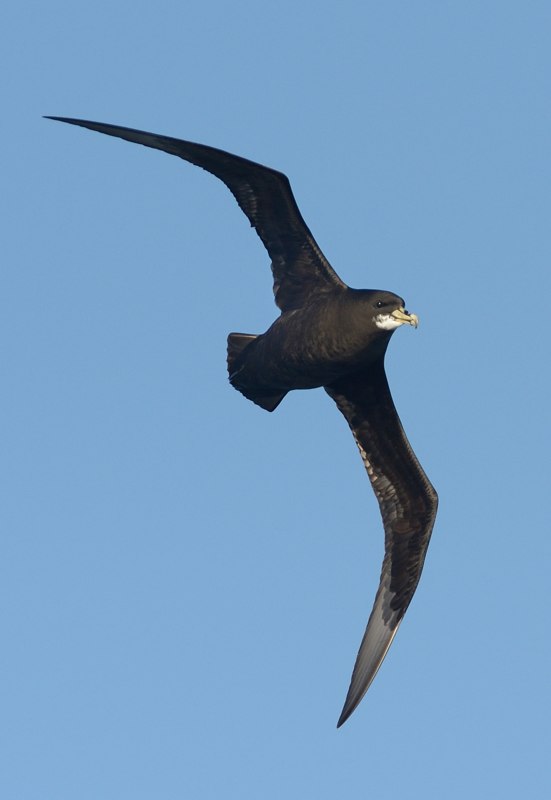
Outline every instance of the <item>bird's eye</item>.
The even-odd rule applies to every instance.
[[[381,308],[385,306],[385,303],[382,301],[377,301],[376,306],[377,308]]]

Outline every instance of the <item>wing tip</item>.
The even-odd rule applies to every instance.
[[[336,727],[337,729],[341,728],[348,719],[353,712],[354,709],[347,710],[345,705],[338,720]]]
[[[336,726],[338,730],[350,717],[362,701],[373,679],[374,675],[365,688],[358,694],[356,691],[352,697],[350,689]]]

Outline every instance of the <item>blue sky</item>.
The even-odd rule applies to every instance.
[[[0,595],[2,641],[0,795],[16,800],[335,797],[428,798],[544,797],[549,790],[549,692],[549,361],[551,114],[549,101],[551,8],[547,2],[241,2],[59,2],[11,4],[1,27],[3,130],[1,357],[3,381]],[[229,330],[261,332],[275,319],[268,255],[224,186],[207,174],[161,153],[41,119],[43,113],[98,119],[211,144],[280,169],[289,176],[302,213],[332,265],[351,286],[397,291],[420,318],[420,327],[396,332],[386,367],[397,407],[415,450],[440,494],[441,507],[420,587],[390,653],[363,703],[341,731],[335,727],[378,581],[383,539],[376,503],[347,426],[323,391],[294,393],[270,416],[228,386],[224,343]]]

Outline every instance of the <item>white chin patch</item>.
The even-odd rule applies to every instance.
[[[386,331],[390,331],[394,330],[404,324],[402,320],[397,319],[390,314],[380,314],[374,317],[376,325],[378,328]]]

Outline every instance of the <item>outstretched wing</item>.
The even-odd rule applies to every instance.
[[[358,705],[372,682],[389,648],[418,585],[437,510],[437,495],[420,465],[404,433],[390,393],[382,359],[374,364],[325,388],[345,417],[353,433],[380,507],[385,533],[385,551],[379,587],[354,668],[349,689],[337,727],[342,725]]]
[[[113,125],[60,117],[46,118],[77,125],[175,155],[211,173],[225,183],[257,232],[272,259],[275,301],[282,311],[300,307],[311,294],[346,288],[321,251],[304,221],[294,198],[288,178],[282,173],[215,148],[178,139]]]

